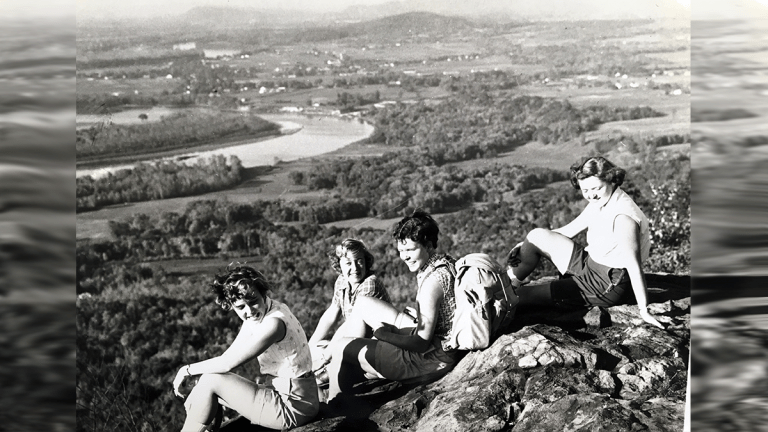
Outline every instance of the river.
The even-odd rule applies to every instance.
[[[206,158],[214,155],[237,156],[246,168],[257,166],[273,165],[279,161],[291,161],[306,157],[316,156],[333,151],[370,136],[374,129],[371,125],[359,121],[327,116],[307,116],[295,114],[266,114],[258,116],[280,125],[284,135],[262,140],[201,152],[192,152],[162,159],[167,160],[182,160],[188,164],[194,163],[200,158]],[[131,168],[134,164],[77,170],[76,177],[89,175],[97,178],[120,169]],[[131,121],[138,115],[131,114],[124,116]]]

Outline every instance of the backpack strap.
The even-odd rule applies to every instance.
[[[454,279],[456,278],[456,269],[454,264],[450,262],[451,258],[447,255],[439,258],[439,262],[430,264],[425,270],[418,285],[419,291],[423,283],[429,276],[437,270],[442,267],[447,267]]]

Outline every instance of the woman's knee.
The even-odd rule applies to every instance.
[[[356,299],[351,318],[353,322],[357,320],[373,328],[377,327],[386,322],[393,325],[393,322],[388,322],[393,314],[395,317],[397,313],[392,305],[380,299],[368,296],[361,296]]]
[[[535,246],[539,247],[547,242],[551,237],[553,233],[551,230],[543,228],[535,228],[529,232],[526,237],[527,241]]]
[[[386,308],[387,303],[377,298],[372,297],[368,296],[360,296],[355,300],[355,304],[353,310],[353,315],[355,314],[362,318],[368,316]]]
[[[202,374],[199,379],[193,390],[199,388],[198,392],[199,391],[205,391],[215,394],[219,384],[223,382],[223,374],[217,374]]]

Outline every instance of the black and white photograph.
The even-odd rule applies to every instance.
[[[707,250],[692,251],[692,199],[708,202],[712,212],[747,204],[723,176],[746,171],[745,181],[766,184],[756,154],[764,154],[764,76],[756,65],[753,80],[731,84],[722,68],[758,64],[768,47],[741,50],[726,26],[710,25],[717,43],[694,48],[692,6],[688,0],[483,1],[287,0],[282,2],[191,0],[78,1],[76,5],[75,110],[75,274],[76,314],[75,430],[79,432],[242,431],[629,431],[760,430],[728,428],[743,420],[720,398],[716,380],[692,381],[692,271],[721,276],[746,272],[742,266],[760,266],[764,221],[746,209],[726,239],[710,231]],[[722,351],[703,339],[700,376],[722,374]],[[750,384],[765,383],[764,357],[740,370]],[[723,98],[692,107],[693,87]],[[699,395],[704,417],[696,429],[691,394]],[[691,66],[696,55],[714,69],[705,78]],[[765,396],[754,387],[750,407],[765,406]],[[723,309],[706,309],[712,320],[723,319]],[[734,133],[718,131],[719,122],[728,122]],[[739,259],[725,258],[732,248],[741,250]],[[707,173],[692,183],[692,169]],[[709,320],[713,332],[727,331]]]

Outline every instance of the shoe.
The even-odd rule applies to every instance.
[[[323,365],[323,367],[316,371],[315,372],[315,376],[318,387],[322,389],[328,388],[329,384],[329,377],[327,367]]]

